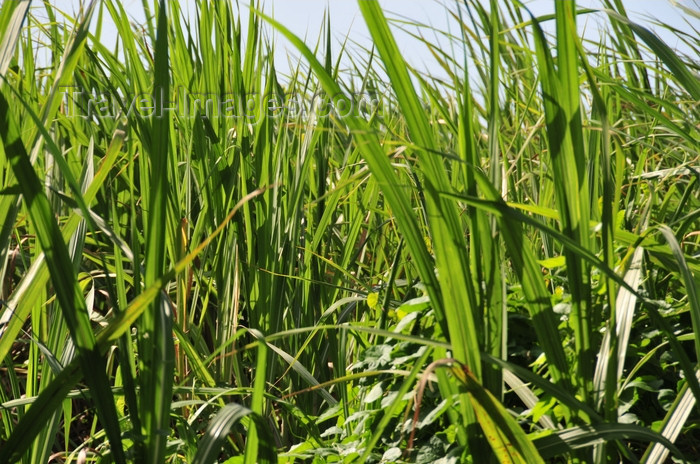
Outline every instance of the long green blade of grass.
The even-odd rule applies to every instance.
[[[32,263],[26,274],[8,301],[7,306],[14,309],[11,316],[7,321],[0,334],[0,356],[6,356],[11,348],[14,339],[20,331],[31,309],[36,303],[40,293],[39,289],[47,283],[50,277],[49,271],[45,264],[45,255],[41,253]],[[84,204],[91,204],[107,177],[118,157],[126,134],[122,129],[117,129],[114,134],[105,156],[90,186],[83,196]],[[72,214],[62,228],[62,236],[65,243],[72,237],[82,218],[77,214]]]
[[[186,269],[205,248],[218,236],[244,204],[265,191],[257,189],[241,199],[234,207],[214,232],[181,260],[169,271],[158,278],[154,283],[139,294],[122,312],[118,313],[105,329],[98,334],[96,341],[96,348],[99,353],[105,353],[112,344],[129,331],[133,325],[153,303],[162,292],[163,287]],[[68,393],[80,379],[82,375],[79,358],[66,365],[48,386],[47,385],[33,402],[32,406],[12,432],[11,436],[0,450],[0,462],[16,462],[30,446],[35,437],[39,434],[43,426],[42,416],[57,409]]]
[[[164,273],[167,242],[175,234],[169,233],[170,223],[167,211],[170,141],[169,134],[172,118],[169,110],[170,90],[167,1],[159,1],[157,31],[154,55],[155,60],[154,67],[153,99],[155,111],[151,119],[152,134],[148,145],[149,177],[145,187],[148,191],[145,256],[144,283],[147,288],[153,285]],[[170,417],[170,406],[172,399],[174,356],[173,334],[172,330],[173,316],[170,300],[158,295],[139,323],[140,338],[139,359],[141,368],[140,383],[140,414],[145,442],[143,459],[148,462],[158,463],[164,460]]]
[[[66,44],[60,63],[57,63],[53,81],[47,96],[47,100],[39,111],[41,123],[31,128],[27,137],[30,142],[28,150],[31,154],[31,163],[36,161],[44,139],[40,133],[56,115],[66,86],[83,53],[89,26],[96,3],[92,1],[87,7],[83,16],[79,19],[74,32]],[[29,2],[8,2],[3,5],[0,32],[2,39],[4,59],[9,60],[18,40],[16,28],[21,25],[22,11],[29,6]],[[0,231],[0,262],[4,263],[6,259],[13,225],[16,219],[20,205],[16,194],[0,195],[0,217],[3,221]],[[11,187],[15,181],[12,170],[8,170],[4,176],[4,187]],[[4,86],[8,76],[7,71],[0,73],[0,87]],[[2,357],[2,343],[11,343],[11,337],[3,337],[0,341],[0,354]],[[22,323],[28,314],[30,305],[23,305],[20,310],[25,312],[24,318],[20,318]],[[12,335],[12,339],[17,333],[17,321],[14,321]],[[3,65],[9,66],[9,61]]]
[[[357,146],[365,156],[370,167],[380,186],[386,186],[384,194],[392,208],[397,222],[401,228],[418,270],[432,301],[437,302],[441,300],[431,258],[427,250],[424,238],[420,231],[416,218],[402,187],[396,185],[397,180],[390,162],[380,146],[376,135],[367,127],[365,123],[357,118],[348,118],[346,121],[353,130],[353,137]],[[305,57],[318,77],[328,95],[342,95],[341,89],[306,45],[281,24],[270,17],[259,14],[282,33]]]
[[[430,236],[435,256],[435,263],[442,300],[434,302],[437,311],[442,313],[454,356],[468,365],[478,380],[482,381],[482,368],[479,354],[483,345],[492,343],[494,335],[484,332],[483,315],[479,310],[472,275],[465,236],[455,204],[447,199],[440,196],[440,192],[449,191],[451,187],[442,158],[435,153],[438,148],[425,113],[411,81],[407,68],[379,3],[375,1],[359,1],[359,6],[385,67],[406,123],[409,134],[418,152],[418,164],[423,175],[425,207]],[[465,400],[460,405],[462,414],[460,423],[467,429],[474,425],[475,416]],[[477,460],[486,458],[481,454],[484,450],[478,443],[478,437],[469,434],[471,452]],[[444,394],[453,390],[443,372],[438,372]],[[495,327],[489,325],[496,335],[496,349],[500,350],[500,333],[502,325]],[[501,317],[501,308],[489,308],[488,317],[492,319],[490,311],[496,311]],[[477,228],[471,234],[482,234],[488,231]],[[487,269],[491,269],[498,264],[489,261]],[[495,388],[499,388],[497,378],[491,381]],[[485,259],[489,260],[494,256],[490,255]],[[491,237],[481,237],[482,241]]]
[[[700,100],[700,80],[678,56],[675,52],[650,30],[633,22],[628,18],[612,10],[603,10],[613,19],[624,24],[633,30],[668,67],[678,81],[688,92],[695,100]]]
[[[90,387],[97,409],[113,448],[115,460],[120,463],[125,462],[121,441],[121,437],[116,410],[107,376],[105,363],[96,347],[94,335],[88,315],[83,294],[78,284],[71,260],[60,230],[53,217],[51,207],[31,164],[15,121],[11,117],[8,102],[3,93],[0,97],[0,112],[3,116],[0,122],[0,131],[6,155],[20,186],[32,220],[37,231],[37,238],[46,257],[46,261],[63,314],[78,352],[81,368]]]
[[[544,463],[537,449],[525,434],[518,424],[498,400],[478,382],[468,368],[458,365],[451,368],[452,372],[463,384],[467,391],[478,418],[479,423],[483,429],[489,443],[493,449],[500,462],[527,463]]]
[[[5,2],[0,10],[0,47],[0,76],[6,76],[16,48],[20,38],[21,27],[29,11],[30,0],[22,0],[13,2]]]
[[[621,438],[632,438],[661,445],[672,451],[677,457],[681,458],[681,462],[688,462],[682,459],[683,454],[673,443],[658,433],[647,428],[632,424],[596,424],[589,426],[571,428],[534,440],[534,444],[544,457],[555,457],[576,449],[590,447],[611,440]]]
[[[454,203],[440,197],[439,192],[451,189],[441,157],[433,153],[437,147],[425,113],[414,89],[403,60],[379,3],[375,1],[360,1],[359,5],[377,48],[386,67],[411,136],[419,151],[418,157],[421,170],[425,175],[426,207],[432,242],[436,257],[436,264],[442,297],[442,308],[436,300],[436,309],[444,314],[456,358],[465,361],[480,380],[481,368],[479,356],[479,338],[480,328],[472,311],[476,308],[476,300],[471,278],[464,234]]]
[[[589,213],[589,197],[587,163],[584,153],[578,77],[578,57],[571,31],[576,31],[574,11],[575,2],[557,2],[556,7],[557,49],[558,64],[556,68],[548,45],[538,22],[534,20],[535,41],[546,117],[548,142],[552,165],[556,197],[563,231],[586,249],[590,250]],[[588,267],[578,255],[566,251],[567,272],[572,299],[572,313],[571,320],[576,348],[576,374],[574,381],[582,397],[587,398],[592,388],[594,357],[591,344],[590,279]]]

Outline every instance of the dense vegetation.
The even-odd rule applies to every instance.
[[[4,1],[0,11],[0,293],[0,462],[65,462],[474,462],[677,462],[699,460],[700,248],[699,37],[665,26],[687,55],[668,47],[651,30],[630,22],[620,1],[604,0],[601,11],[577,10],[573,2],[555,2],[555,15],[535,19],[516,2],[454,2],[444,7],[462,27],[451,35],[406,21],[395,22],[429,47],[441,69],[427,75],[407,67],[378,2],[363,0],[359,5],[374,42],[371,50],[335,40],[327,25],[308,46],[273,19],[254,13],[244,28],[235,3],[198,1],[193,17],[177,2],[143,2],[146,24],[132,24],[120,1],[89,3],[76,20],[44,1],[46,18],[35,16],[26,1]],[[288,76],[277,72],[270,30],[286,35],[303,57]],[[594,16],[604,26],[593,44],[576,36],[576,22]],[[113,50],[100,41],[106,17],[115,23],[120,37]],[[430,43],[436,33],[452,47]]]

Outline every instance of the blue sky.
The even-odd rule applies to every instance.
[[[371,42],[356,0],[264,0],[264,11],[273,16],[300,37],[305,38],[310,45],[316,44],[323,20],[324,12],[329,10],[332,24],[332,33],[337,51],[339,45],[346,37],[368,48]],[[403,18],[422,23],[439,30],[451,30],[456,32],[456,24],[448,15],[445,5],[450,5],[454,10],[455,0],[379,0],[389,18]],[[676,1],[696,11],[700,11],[700,0],[623,0],[633,20],[652,28],[651,19],[664,22],[687,31],[691,30],[685,21],[691,21],[694,27],[700,29],[700,20],[686,15],[672,4]],[[434,75],[436,69],[435,62],[426,48],[407,34],[396,31],[397,40],[408,62],[419,70],[430,69]],[[268,29],[268,34],[275,38],[277,68],[284,73],[288,70],[287,54],[298,55],[280,36]],[[585,16],[579,20],[579,29],[586,32],[586,37],[594,39],[601,24],[605,23],[602,14]],[[555,0],[523,0],[534,15],[546,14],[553,11]],[[143,21],[142,0],[123,0],[124,8],[133,15],[137,22]],[[54,5],[65,8],[66,12],[76,11],[81,0],[53,0]],[[576,3],[581,7],[600,8],[600,0],[581,0]],[[661,29],[657,29],[661,37],[672,47],[676,46],[675,40]],[[103,39],[107,42],[115,41],[114,33],[105,27]],[[425,27],[423,32],[430,41],[439,40],[434,32]],[[244,17],[250,1],[239,0]],[[181,0],[181,4],[193,8],[195,0]]]
[[[370,44],[369,34],[365,26],[356,0],[281,0],[273,1],[267,0],[264,9],[266,13],[271,14],[300,37],[306,37],[310,43],[316,43],[322,23],[324,10],[329,10],[331,19],[333,36],[339,44],[346,36],[366,47]],[[389,18],[405,18],[431,26],[439,30],[451,30],[456,32],[456,24],[449,16],[444,5],[451,5],[453,10],[455,2],[451,1],[423,0],[379,0]],[[667,0],[625,0],[625,4],[632,19],[653,28],[651,19],[667,23],[684,30],[689,30],[686,21],[695,21],[694,27],[700,28],[700,21],[689,17]],[[407,34],[403,34],[397,31],[396,36],[405,58],[418,69],[435,69],[435,63],[427,49]],[[579,27],[590,38],[595,38],[599,27],[604,24],[604,17],[599,13],[597,16],[588,16],[579,20]],[[552,12],[554,7],[554,0],[533,0],[524,2],[534,15],[540,15]],[[296,56],[296,52],[277,36],[276,62],[283,67],[287,50]],[[601,1],[586,0],[576,2],[581,7],[600,8]],[[672,37],[659,28],[659,35],[672,47],[677,45]],[[687,0],[680,2],[690,8],[700,11],[700,3],[696,0]],[[423,33],[430,39],[437,39],[430,30],[424,28]]]

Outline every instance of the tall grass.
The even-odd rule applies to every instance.
[[[517,2],[469,2],[444,5],[459,31],[439,32],[409,21],[391,22],[376,1],[358,2],[374,44],[370,50],[335,41],[328,17],[317,38],[304,42],[254,4],[245,27],[233,2],[197,2],[192,13],[180,2],[143,2],[146,23],[134,26],[120,1],[89,2],[76,19],[46,1],[40,17],[24,2],[4,2],[0,11],[0,136],[1,143],[0,316],[0,462],[434,462],[650,462],[695,460],[700,341],[698,159],[698,61],[668,47],[650,28],[631,22],[620,1],[604,1],[600,10],[578,10],[573,2],[555,2],[555,14],[537,18]],[[442,68],[431,75],[415,70],[403,59],[393,35],[398,27],[420,39]],[[283,34],[302,56],[287,75],[278,72],[268,31]],[[589,14],[608,24],[596,43],[572,33]],[[697,38],[667,26],[663,26],[692,52],[700,47]],[[113,50],[100,40],[108,20],[120,35]],[[449,50],[425,38],[438,33]]]

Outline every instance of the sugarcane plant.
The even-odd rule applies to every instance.
[[[299,38],[261,3],[142,1],[143,21],[137,25],[120,1],[81,2],[77,17],[63,11],[57,2],[4,1],[0,15],[0,462],[230,463],[297,462],[691,462],[697,459],[700,339],[700,199],[699,31],[630,19],[621,0],[602,0],[596,8],[580,8],[573,2],[554,2],[553,14],[538,16],[518,1],[462,1],[442,5],[455,30],[440,31],[417,20],[391,18],[376,0],[357,2],[372,40],[368,46],[338,37],[327,11],[317,37]],[[397,33],[410,36],[435,58],[430,73],[413,67],[402,53]],[[287,67],[275,60],[275,38],[284,38],[298,54]],[[594,37],[577,26],[590,17],[601,23]],[[678,4],[684,14],[697,19],[699,12]],[[106,37],[108,27],[117,30],[114,44]]]

